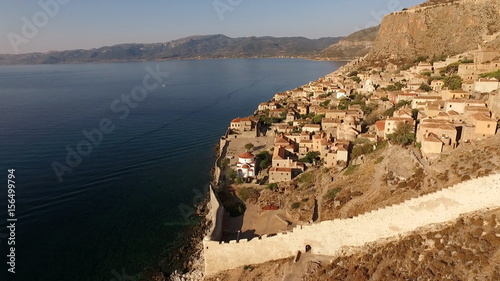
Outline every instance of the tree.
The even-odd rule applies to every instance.
[[[417,120],[419,112],[419,110],[417,109],[412,109],[412,116],[414,120]]]
[[[462,78],[458,75],[451,75],[453,76],[446,77],[444,80],[444,87],[448,87],[449,90],[457,90],[462,88]]]
[[[396,143],[403,145],[408,145],[412,143],[415,139],[415,137],[414,128],[412,124],[404,122],[399,122],[401,123],[398,123],[394,132],[394,133],[387,135],[388,139]]]
[[[361,81],[361,78],[357,76],[355,76],[351,77],[352,80],[358,83],[362,82]]]
[[[398,81],[399,82],[395,82],[394,85],[390,85],[386,87],[386,90],[389,91],[399,91],[403,88],[407,86],[406,85]]]
[[[269,165],[269,164],[271,157],[270,153],[267,151],[263,151],[256,155],[256,157],[260,160],[259,167],[262,169],[266,169]]]
[[[326,100],[320,103],[320,105],[321,107],[328,108],[329,104],[330,104],[331,100]]]
[[[319,153],[317,152],[308,152],[304,158],[298,160],[301,162],[308,163],[313,163],[317,160]]]
[[[419,88],[420,89],[426,92],[431,92],[432,90],[432,89],[428,84],[424,83],[422,83]]]
[[[348,98],[344,97],[343,97],[339,100],[338,109],[341,110],[346,110],[348,109],[350,104],[351,104],[351,102]]]
[[[315,115],[312,119],[312,123],[315,124],[320,124],[322,119],[326,116],[323,114],[319,115]]]
[[[221,167],[224,168],[225,168],[229,165],[230,161],[228,158],[223,158],[220,163]]]
[[[254,147],[255,146],[251,143],[246,143],[248,144],[244,144],[246,145],[244,146],[247,151],[249,151],[253,149]]]
[[[237,173],[236,170],[232,169],[230,169],[226,172],[226,176],[230,179],[233,180],[237,177]]]

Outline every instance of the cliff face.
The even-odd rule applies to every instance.
[[[358,31],[354,33],[343,39],[339,42],[330,46],[323,51],[321,55],[333,59],[353,59],[357,57],[361,57],[366,55],[370,51],[377,36],[380,26],[377,26]]]
[[[371,61],[387,60],[393,62],[404,62],[414,59],[419,56],[437,57],[443,55],[452,55],[475,49],[486,42],[495,39],[500,33],[500,0],[478,0],[444,1],[433,0],[405,11],[397,12],[387,15],[383,20],[372,50],[366,58]]]

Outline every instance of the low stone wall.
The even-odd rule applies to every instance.
[[[210,240],[215,241],[220,241],[222,234],[222,226],[223,218],[225,210],[214,190],[213,185],[211,185],[209,192],[210,199],[209,204],[209,212],[207,215],[208,220],[212,221],[212,225],[208,236]],[[221,176],[220,161],[226,156],[226,152],[229,141],[226,139],[229,135],[229,128],[223,137],[220,138],[219,149],[219,157],[216,159],[214,171],[214,184],[218,184]]]
[[[500,207],[500,175],[498,174],[464,182],[431,194],[408,200],[400,204],[387,207],[348,219],[325,221],[314,224],[295,227],[291,233],[286,234],[280,233],[270,237],[255,238],[250,241],[243,239],[238,242],[220,243],[207,237],[204,241],[205,274],[209,276],[224,270],[236,268],[244,265],[257,264],[273,260],[291,257],[299,251],[304,251],[306,245],[310,245],[312,254],[335,256],[342,254],[346,247],[357,247],[383,239],[392,238],[407,234],[418,228],[451,221],[463,214],[485,209]]]

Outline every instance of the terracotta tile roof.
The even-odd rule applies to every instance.
[[[292,171],[292,169],[290,168],[283,168],[275,167],[271,167],[270,170],[272,172],[284,172],[291,173]]]
[[[486,114],[481,113],[477,113],[473,115],[473,118],[477,120],[478,121],[486,121],[495,122],[495,120],[494,120],[488,116],[484,115]]]
[[[436,134],[432,133],[431,132],[428,136],[424,137],[425,141],[432,142],[437,142],[442,143],[442,142]]]
[[[243,153],[237,156],[240,158],[245,159],[253,159],[254,157],[254,155],[248,152],[244,152],[246,153]]]
[[[385,129],[385,120],[381,120],[383,121],[377,121],[375,124],[378,131],[384,131]]]

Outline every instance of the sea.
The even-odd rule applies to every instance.
[[[205,60],[6,66],[0,66],[0,183],[0,220],[0,280],[36,281],[89,281],[136,280],[145,269],[156,266],[160,260],[177,250],[187,230],[197,223],[190,218],[196,204],[204,197],[210,180],[219,138],[224,134],[231,119],[251,115],[260,103],[271,99],[275,93],[296,88],[338,69],[346,62],[327,62],[298,59],[228,59],[224,60]],[[9,173],[14,183],[8,185]]]

